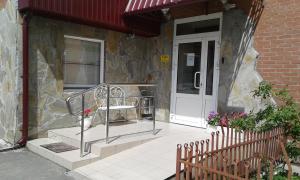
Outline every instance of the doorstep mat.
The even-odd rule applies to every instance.
[[[58,143],[54,143],[43,145],[41,145],[41,147],[45,148],[51,151],[56,153],[60,153],[70,151],[79,149],[79,148],[69,145],[65,143],[60,142]]]

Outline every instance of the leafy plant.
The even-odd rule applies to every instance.
[[[218,126],[220,122],[221,118],[220,114],[216,112],[213,111],[209,113],[208,118],[208,124],[214,126]]]
[[[262,81],[259,85],[257,89],[252,92],[254,93],[253,96],[256,97],[260,97],[264,99],[266,99],[272,97],[272,88],[271,84],[267,83],[266,81]]]
[[[264,81],[260,83],[257,89],[253,91],[253,96],[256,98],[260,98],[261,102],[265,102],[265,107],[256,113],[250,113],[250,115],[230,121],[230,127],[245,131],[245,130],[260,131],[266,131],[271,130],[278,127],[282,127],[288,140],[286,145],[286,149],[290,158],[295,158],[300,156],[300,150],[299,146],[300,136],[300,110],[298,105],[286,90],[287,89],[276,90],[278,91],[273,90],[272,85]],[[274,177],[274,180],[283,180],[287,179],[284,168],[285,164],[281,167],[281,173],[280,173]],[[299,176],[293,176],[292,180],[293,179],[300,179]],[[272,98],[277,102],[274,105]]]
[[[300,112],[298,104],[297,104],[285,89],[277,91],[273,91],[272,86],[265,82],[261,82],[257,90],[254,91],[254,96],[265,100],[272,97],[277,100],[277,105],[272,104],[268,103],[265,109],[259,111],[256,115],[256,122],[261,122],[261,127],[258,129],[261,131],[265,131],[279,127],[283,127],[284,130],[287,137],[291,140],[290,144],[294,144],[300,140]],[[295,145],[292,147],[296,147]]]
[[[245,116],[241,116],[237,118],[233,118],[229,120],[229,125],[231,128],[235,128],[235,129],[244,131],[247,130],[251,130],[253,131],[255,129],[256,125],[255,118],[253,114],[252,114]]]

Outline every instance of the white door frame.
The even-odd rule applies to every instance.
[[[215,56],[214,71],[213,94],[212,96],[205,96],[206,78],[203,82],[203,87],[204,87],[202,92],[200,92],[200,96],[202,96],[202,107],[201,111],[204,111],[205,104],[207,100],[212,100],[213,102],[212,106],[214,111],[218,110],[217,109],[218,103],[217,104],[218,97],[219,75],[219,70],[220,48],[221,40],[222,18],[222,13],[217,13],[201,16],[199,16],[175,20],[174,25],[174,36],[173,49],[172,72],[172,83],[170,113],[170,122],[175,123],[190,125],[175,119],[175,103],[177,95],[176,90],[177,82],[177,78],[178,48],[178,44],[181,43],[204,42],[204,51],[208,52],[207,51],[207,43],[211,40],[215,40]],[[220,21],[220,30],[216,32],[201,33],[197,34],[184,35],[176,36],[176,31],[178,23],[179,24],[198,21],[205,20],[214,19],[219,17]],[[207,59],[201,68],[201,72],[207,72],[202,69],[207,67]],[[204,58],[208,59],[206,54]],[[203,54],[202,57],[203,58]]]

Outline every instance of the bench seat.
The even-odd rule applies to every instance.
[[[136,106],[130,105],[120,105],[118,106],[109,106],[109,109],[112,110],[116,110],[129,109],[136,108]],[[104,107],[100,107],[97,109],[102,110],[104,110],[102,111],[107,110],[107,108],[105,105]]]

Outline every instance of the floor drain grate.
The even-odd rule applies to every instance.
[[[79,149],[79,148],[69,145],[65,143],[59,142],[61,143],[54,143],[43,145],[40,146],[43,147],[51,151],[56,153],[60,153],[70,151]]]

